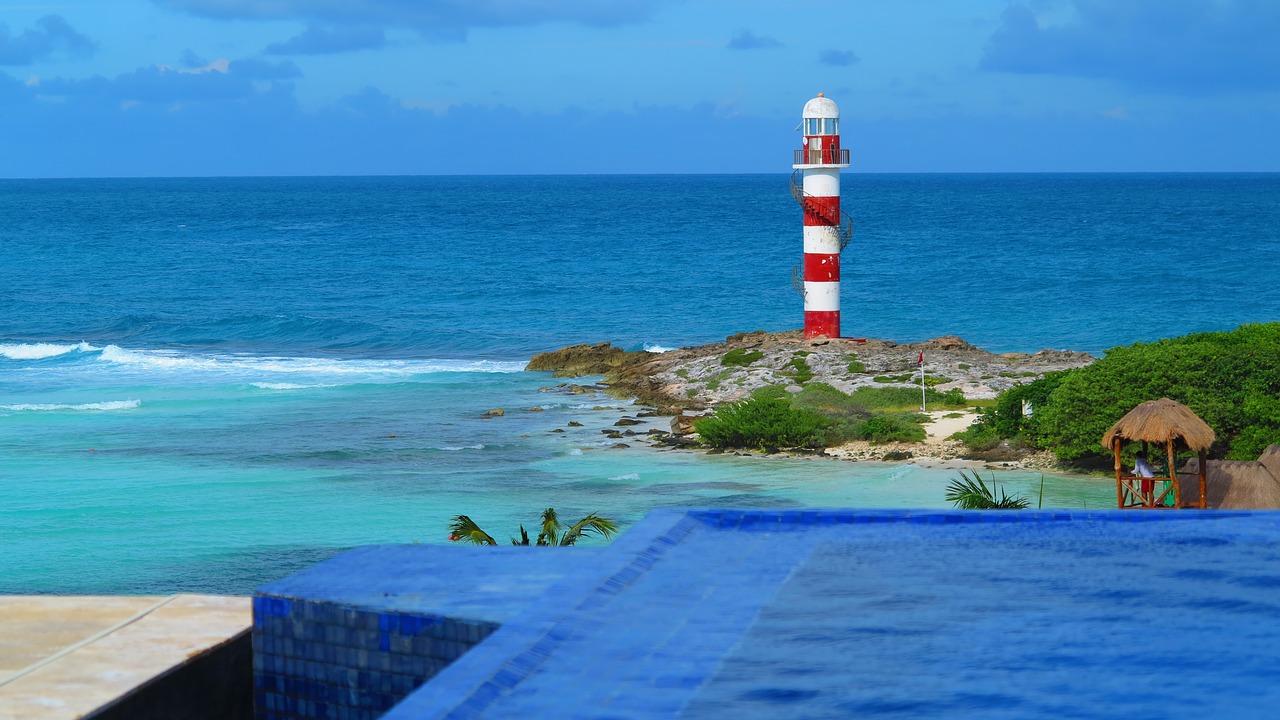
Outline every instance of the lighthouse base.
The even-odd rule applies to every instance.
[[[804,339],[823,338],[840,338],[840,311],[805,311]]]

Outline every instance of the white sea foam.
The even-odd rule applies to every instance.
[[[0,411],[10,411],[14,412],[29,411],[109,411],[134,409],[141,405],[141,400],[125,400],[78,404],[50,403],[22,404],[0,405]]]
[[[291,390],[334,387],[333,385],[325,384],[314,384],[312,385],[282,382],[278,383],[264,382],[252,382],[250,385],[257,388],[267,390]]]
[[[640,478],[639,473],[629,473],[610,477],[609,480],[619,481],[628,480],[639,480]]]
[[[90,352],[100,349],[83,342],[76,344],[30,343],[0,344],[0,357],[16,360],[24,360],[43,359],[62,355],[73,352]]]
[[[476,444],[458,446],[444,446],[436,449],[446,451],[477,450],[483,450],[486,446],[480,442]]]
[[[655,343],[643,343],[643,350],[654,353],[663,353],[670,352],[677,349],[659,345]]]
[[[524,363],[486,360],[353,360],[318,358],[227,355],[203,355],[164,350],[128,350],[115,345],[109,345],[101,352],[100,359],[109,363],[165,371],[192,371],[225,374],[254,373],[297,374],[394,377],[446,372],[491,373],[512,373],[522,371]]]

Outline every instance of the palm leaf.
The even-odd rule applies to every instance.
[[[1002,486],[996,486],[993,473],[993,489],[988,487],[977,472],[971,478],[964,470],[960,470],[961,477],[953,480],[948,484],[945,499],[960,509],[1024,509],[1030,506],[1030,500],[1019,496],[1008,496]]]
[[[542,530],[537,539],[537,545],[541,546],[546,545],[558,545],[557,541],[559,537],[559,532],[563,527],[559,521],[554,508],[548,507],[542,514],[541,518],[542,522]]]
[[[573,546],[581,536],[594,534],[599,534],[607,540],[618,532],[618,524],[611,519],[603,517],[593,512],[576,523],[566,531],[560,541],[560,546]]]
[[[521,538],[520,542],[513,538],[511,539],[512,545],[521,546],[528,546],[530,543],[528,534],[521,523],[519,527]]]
[[[472,519],[465,515],[459,515],[452,518],[449,528],[451,540],[467,542],[478,545],[497,545],[496,540],[481,529]]]

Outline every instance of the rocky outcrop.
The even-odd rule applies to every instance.
[[[577,377],[589,375],[607,375],[651,359],[656,354],[645,351],[625,351],[607,342],[591,345],[585,344],[569,346],[555,351],[538,354],[532,358],[525,370],[553,371],[553,377]]]
[[[1004,389],[1033,380],[1047,372],[1089,365],[1095,359],[1086,353],[1052,350],[1029,353],[993,354],[952,335],[921,342],[900,344],[891,341],[871,339],[861,342],[845,338],[804,340],[800,331],[773,333],[758,331],[732,335],[721,342],[660,353],[625,351],[608,343],[572,346],[536,356],[526,369],[551,371],[558,376],[603,375],[610,394],[634,398],[640,404],[652,406],[665,415],[678,415],[687,410],[701,410],[748,397],[753,390],[768,384],[796,389],[808,382],[824,382],[847,393],[863,386],[890,386],[919,387],[919,353],[924,352],[927,373],[935,389],[943,392],[955,388],[971,399],[991,398]]]

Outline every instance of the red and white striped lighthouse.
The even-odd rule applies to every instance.
[[[795,151],[792,193],[803,209],[804,255],[802,292],[804,299],[804,335],[805,339],[823,337],[840,338],[840,254],[851,238],[852,224],[847,214],[840,210],[840,168],[849,166],[849,152],[840,148],[839,111],[836,103],[820,94],[805,104],[801,127],[803,134],[802,149]]]

